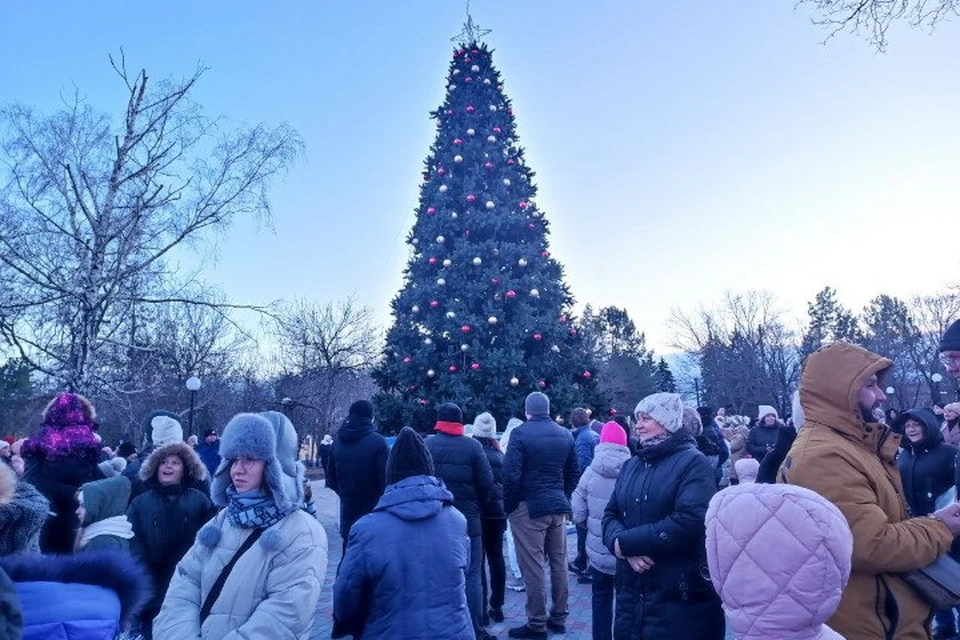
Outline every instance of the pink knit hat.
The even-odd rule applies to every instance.
[[[627,435],[624,429],[617,423],[613,421],[605,423],[601,431],[600,439],[600,443],[609,442],[623,446],[627,446]]]

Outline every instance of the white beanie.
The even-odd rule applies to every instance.
[[[759,461],[753,458],[742,458],[733,463],[739,484],[744,484],[755,483],[759,470]]]
[[[758,412],[758,420],[761,421],[768,415],[773,414],[778,420],[779,416],[777,411],[774,407],[767,405],[760,405]]]
[[[167,444],[178,442],[183,442],[183,430],[180,422],[169,416],[163,415],[159,415],[152,418],[150,425],[152,430],[151,435],[151,440],[154,446],[158,448]]]
[[[637,405],[634,411],[635,417],[638,413],[643,413],[651,417],[670,433],[675,433],[682,428],[683,405],[682,400],[678,394],[668,393],[654,393],[642,399]]]
[[[474,423],[474,436],[486,438],[495,438],[496,434],[496,419],[488,412],[484,412],[476,416]]]

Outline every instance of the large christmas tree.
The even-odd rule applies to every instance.
[[[377,398],[379,420],[390,430],[406,424],[423,429],[433,425],[436,404],[448,401],[460,403],[469,419],[481,411],[491,411],[502,429],[510,416],[522,417],[523,399],[530,391],[541,390],[551,397],[553,414],[561,414],[580,403],[605,412],[605,401],[597,391],[594,365],[571,318],[572,297],[563,279],[563,267],[549,254],[547,221],[535,202],[536,187],[517,140],[514,115],[488,47],[471,36],[455,50],[449,69],[446,100],[431,116],[437,120],[438,134],[425,163],[417,219],[406,241],[412,249],[401,290],[391,303],[395,323],[389,331],[384,357],[374,376],[383,391]]]

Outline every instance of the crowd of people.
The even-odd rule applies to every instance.
[[[957,638],[957,599],[943,598],[915,579],[954,557],[960,528],[958,448],[960,403],[890,412],[882,387],[893,361],[840,341],[807,357],[789,417],[764,404],[750,418],[685,405],[677,393],[656,393],[640,399],[632,414],[601,423],[584,407],[571,411],[567,428],[553,421],[549,396],[534,391],[501,434],[494,416],[482,412],[468,425],[458,404],[441,404],[432,435],[404,427],[391,447],[377,428],[372,403],[359,399],[324,452],[327,486],[339,495],[343,551],[333,587],[333,638],[490,639],[490,622],[503,623],[506,588],[525,593],[525,616],[507,631],[510,638],[541,638],[566,632],[571,574],[592,589],[592,636],[598,640],[721,639],[730,631],[739,639],[920,640]],[[151,444],[139,450],[129,442],[106,448],[98,437],[93,404],[75,393],[60,393],[46,406],[40,427],[27,439],[0,446],[0,637],[96,640],[119,638],[309,638],[328,567],[327,538],[312,504],[295,428],[282,412],[238,413],[218,432],[186,440],[177,415],[158,411],[147,420]],[[960,320],[946,331],[939,346],[945,370],[960,381]],[[576,549],[567,549],[567,526],[576,524]]]

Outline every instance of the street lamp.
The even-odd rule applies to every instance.
[[[185,385],[190,394],[190,407],[188,429],[188,436],[193,434],[194,417],[195,397],[196,393],[202,386],[200,379],[195,376],[191,376],[186,380]]]

